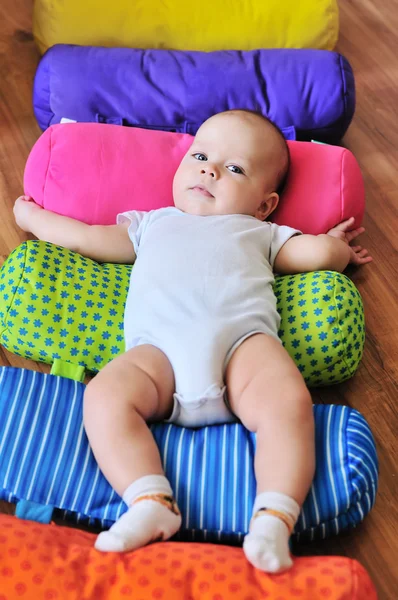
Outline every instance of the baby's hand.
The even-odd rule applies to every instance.
[[[351,216],[349,219],[340,223],[335,227],[331,229],[326,234],[344,241],[348,246],[352,240],[365,231],[365,227],[361,227],[354,229],[349,229],[354,223],[355,219]],[[350,256],[350,263],[358,266],[373,261],[372,257],[368,256],[368,251],[360,246],[350,246],[351,253]]]
[[[19,197],[15,202],[13,209],[14,214],[17,225],[25,232],[31,232],[31,228],[32,224],[31,221],[32,213],[39,210],[43,210],[42,207],[35,203],[31,197],[23,195]]]

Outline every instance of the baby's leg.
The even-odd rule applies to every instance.
[[[96,548],[105,551],[122,551],[135,549],[157,539],[168,539],[179,529],[181,522],[179,511],[173,499],[171,488],[164,474],[158,449],[147,425],[147,421],[161,421],[171,414],[174,388],[174,375],[168,358],[158,349],[149,345],[135,347],[111,361],[87,386],[84,398],[84,425],[93,452],[101,470],[111,485],[129,506],[129,510],[106,532],[100,534],[96,542]]]
[[[244,540],[244,550],[249,561],[257,567],[268,572],[279,572],[291,566],[288,543],[291,531],[298,517],[301,506],[309,490],[314,475],[315,465],[314,423],[311,398],[301,375],[293,361],[279,342],[266,334],[258,334],[247,339],[234,353],[227,368],[226,378],[229,400],[232,410],[247,428],[257,433],[257,447],[255,459],[255,471],[257,483],[257,494],[249,533]]]

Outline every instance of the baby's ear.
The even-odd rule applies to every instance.
[[[272,192],[263,199],[260,206],[257,210],[257,212],[255,216],[259,219],[263,221],[275,210],[279,202],[279,196],[276,192]]]

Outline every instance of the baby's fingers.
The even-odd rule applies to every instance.
[[[334,227],[334,229],[345,232],[353,225],[355,221],[354,217],[350,217],[350,218],[344,221],[343,221]]]
[[[362,257],[366,256],[367,253],[368,255],[368,250],[365,249],[360,246],[353,246],[352,249],[358,255]]]
[[[359,246],[353,246],[352,249],[352,258],[351,262],[352,262],[357,265],[360,265],[368,263],[372,261],[372,257],[368,255],[368,250]]]
[[[361,234],[365,232],[365,228],[364,227],[360,227],[353,230],[349,231],[346,232],[346,238],[348,242],[348,243],[357,237]]]
[[[370,256],[361,257],[359,256],[357,260],[356,264],[360,264],[361,265],[366,264],[373,261],[373,258]]]

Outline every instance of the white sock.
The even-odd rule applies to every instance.
[[[129,507],[128,511],[121,516],[108,531],[101,532],[95,541],[95,549],[103,551],[123,552],[136,549],[154,541],[168,539],[177,532],[181,525],[181,517],[176,503],[169,500],[173,498],[173,492],[166,477],[159,475],[149,475],[140,478],[131,484],[123,494],[123,499]],[[138,500],[144,496],[153,497]]]
[[[279,573],[291,567],[293,563],[289,552],[289,541],[291,530],[294,526],[300,513],[300,508],[296,501],[290,497],[277,492],[263,492],[256,497],[253,509],[253,515],[249,532],[245,537],[243,547],[246,556],[250,563],[260,570],[270,573]],[[268,509],[282,513],[280,517],[261,510]],[[285,517],[288,525],[284,522],[283,517]]]

